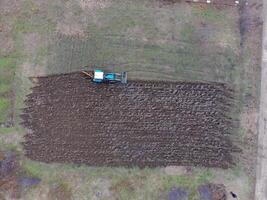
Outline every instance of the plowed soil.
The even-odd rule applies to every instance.
[[[32,93],[27,97],[26,106],[22,115],[23,123],[29,130],[24,145],[27,156],[32,159],[47,162],[65,162],[82,163],[94,166],[128,166],[151,167],[173,165],[188,165],[227,168],[234,164],[232,154],[236,150],[229,138],[233,127],[231,118],[227,117],[232,104],[232,92],[226,85],[218,83],[212,83],[131,81],[126,85],[118,85],[94,84],[80,73],[72,73],[38,78],[38,85],[32,89]]]

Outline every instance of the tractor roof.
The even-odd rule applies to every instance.
[[[104,79],[104,72],[100,70],[95,70],[94,74],[94,78],[97,79]]]

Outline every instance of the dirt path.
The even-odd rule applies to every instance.
[[[266,200],[267,198],[267,138],[266,134],[267,128],[267,11],[266,13],[267,7],[267,1],[262,1],[264,2],[263,17],[264,22],[263,31],[263,48],[262,61],[261,84],[261,89],[260,108],[259,125],[258,148],[258,155],[257,176],[256,187],[255,196],[255,200]]]
[[[39,85],[33,88],[33,92],[28,97],[26,104],[30,107],[25,108],[23,116],[25,126],[32,131],[26,135],[25,149],[27,156],[33,159],[48,162],[66,162],[83,163],[95,166],[131,166],[136,165],[142,167],[147,166],[151,167],[173,165],[188,165],[227,168],[234,164],[231,153],[237,150],[233,145],[229,137],[232,128],[232,120],[227,114],[231,108],[232,91],[226,85],[219,83],[179,82],[174,83],[170,82],[131,81],[126,85],[97,85],[86,79],[79,73],[67,74],[47,77],[39,79]]]

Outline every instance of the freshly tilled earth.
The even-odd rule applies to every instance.
[[[65,162],[82,163],[94,166],[128,166],[151,167],[173,165],[186,165],[227,168],[234,164],[232,153],[238,151],[229,138],[233,128],[232,119],[227,116],[231,108],[233,92],[225,85],[220,83],[178,82],[131,81],[126,85],[116,84],[112,85],[102,84],[95,84],[80,73],[71,73],[38,78],[38,85],[32,88],[32,93],[28,95],[26,102],[27,106],[22,114],[23,124],[28,130],[25,139],[24,146],[26,154],[30,159],[47,162]]]

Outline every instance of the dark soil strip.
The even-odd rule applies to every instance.
[[[163,82],[139,81],[131,81],[126,85],[103,85],[93,84],[80,73],[73,73],[39,78],[39,85],[33,88],[31,93],[26,101],[27,106],[22,114],[23,124],[29,129],[29,133],[25,136],[26,140],[24,144],[27,156],[32,159],[47,162],[64,162],[83,163],[94,166],[128,166],[151,167],[173,165],[187,165],[228,168],[234,164],[231,153],[237,150],[229,139],[232,128],[232,119],[226,116],[231,108],[232,91],[223,84],[217,83]]]

